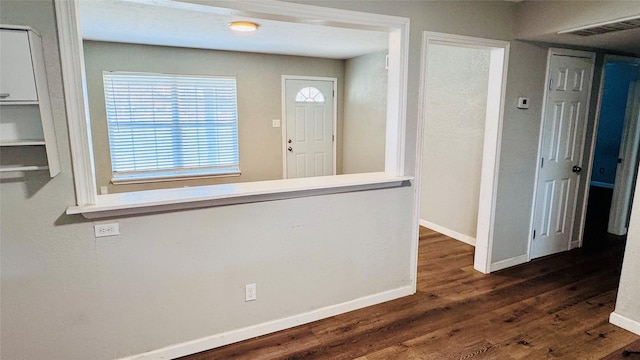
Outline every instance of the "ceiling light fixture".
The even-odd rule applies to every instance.
[[[259,25],[255,23],[251,22],[241,21],[235,21],[228,24],[229,28],[234,31],[243,32],[253,32],[257,30]]]

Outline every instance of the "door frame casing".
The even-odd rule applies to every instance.
[[[585,107],[585,124],[582,136],[583,147],[580,160],[584,166],[582,166],[583,170],[586,168],[584,175],[586,180],[581,179],[582,184],[591,177],[592,165],[590,160],[585,164],[585,151],[587,148],[586,139],[590,110],[593,82],[595,67],[596,53],[592,52],[551,47],[548,49],[546,70],[544,86],[543,100],[541,114],[538,146],[538,150],[536,158],[536,168],[534,178],[534,186],[532,196],[531,214],[528,238],[527,255],[527,261],[531,261],[531,250],[533,243],[533,237],[536,215],[536,203],[541,160],[542,156],[542,145],[544,130],[546,110],[548,105],[547,100],[549,92],[549,82],[551,77],[550,70],[550,63],[553,55],[583,57],[591,58],[593,62],[590,75],[589,74],[590,81],[588,85],[587,97]],[[571,233],[567,250],[581,246],[583,233],[584,220],[586,217],[586,197],[581,204],[581,208],[576,207],[572,223],[570,228]],[[579,217],[580,221],[579,241],[574,241],[574,236],[575,222]],[[580,183],[578,183],[578,193],[576,196],[576,203],[581,195],[580,190]],[[588,194],[588,187],[585,187],[584,195]],[[591,160],[592,153],[589,158]]]
[[[504,41],[434,32],[424,31],[422,38],[421,68],[417,133],[416,160],[416,206],[415,210],[416,218],[420,218],[420,212],[422,169],[422,155],[424,147],[424,129],[426,102],[426,81],[428,48],[430,44],[434,44],[487,49],[491,50],[489,76],[489,87],[485,117],[482,164],[474,262],[474,268],[483,273],[499,270],[491,267],[491,258],[495,220],[495,214],[499,165],[505,104],[510,42]]]
[[[299,75],[282,75],[281,84],[281,96],[282,116],[281,125],[282,145],[283,179],[288,179],[287,158],[287,153],[285,149],[287,148],[287,135],[286,102],[286,80],[300,80],[323,81],[327,81],[332,82],[333,97],[332,122],[332,150],[333,164],[332,175],[336,175],[337,171],[337,142],[338,138],[337,129],[337,114],[338,92],[337,85],[338,79],[333,77],[297,76]]]

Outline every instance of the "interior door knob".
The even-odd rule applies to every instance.
[[[288,147],[288,149],[287,150],[291,152],[293,151],[292,147]]]
[[[577,166],[573,166],[572,171],[573,172],[578,174],[580,173],[582,169],[581,167],[576,165]]]

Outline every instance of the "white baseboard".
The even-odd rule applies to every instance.
[[[120,360],[172,359],[196,353],[256,337],[337,315],[406,296],[415,293],[412,286],[405,286],[396,289],[364,297],[343,303],[326,307],[309,312],[248,327],[206,337],[131,356],[122,358]]]
[[[640,322],[630,319],[615,312],[613,312],[610,316],[609,320],[611,324],[613,324],[638,335],[640,335]]]
[[[459,233],[455,231],[433,223],[426,220],[420,219],[419,224],[430,229],[452,238],[473,246],[475,247],[476,242],[476,238],[463,234]]]
[[[528,262],[528,256],[529,255],[526,254],[522,255],[503,260],[496,262],[491,264],[490,267],[491,272],[493,272],[504,269],[510,267],[522,264]]]

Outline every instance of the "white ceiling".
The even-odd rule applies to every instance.
[[[308,23],[297,23],[239,16],[237,11],[217,7],[193,4],[178,0],[80,0],[79,4],[83,38],[90,40],[213,49],[344,59],[387,49],[388,37],[387,32],[334,27]],[[640,28],[584,37],[578,35],[551,33],[526,37],[521,39],[610,50],[640,56]],[[228,23],[237,20],[248,20],[260,24],[258,32],[247,34],[231,32],[227,27]]]
[[[84,39],[89,40],[212,49],[293,55],[341,59],[346,59],[387,49],[388,43],[388,32],[341,28],[305,23],[298,23],[252,18],[235,15],[233,11],[209,6],[190,4],[178,1],[164,0],[79,0],[82,34]],[[245,19],[260,24],[259,31],[252,33],[236,33],[228,29],[228,22]]]

